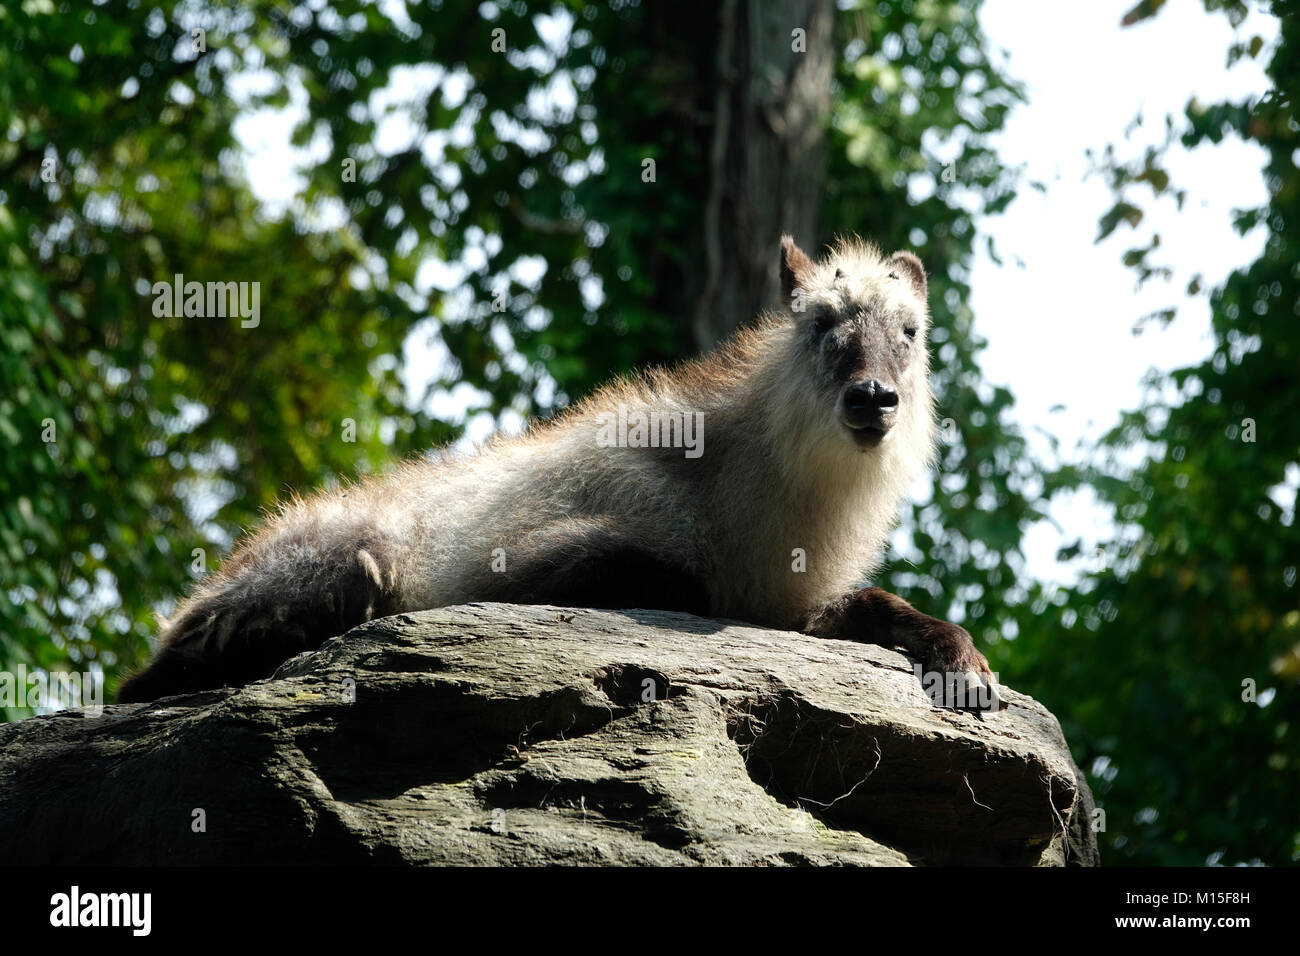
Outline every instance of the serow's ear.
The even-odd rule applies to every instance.
[[[927,279],[924,266],[916,255],[909,251],[900,251],[894,253],[890,258],[889,262],[892,269],[902,278],[909,282],[918,296],[924,303],[927,299],[928,291]]]
[[[790,235],[782,235],[781,243],[780,277],[782,295],[788,306],[797,287],[807,288],[812,276],[814,265],[807,255],[797,246]]]

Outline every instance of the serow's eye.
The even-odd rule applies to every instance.
[[[827,309],[818,309],[814,314],[814,328],[818,335],[823,334],[830,330],[835,324],[836,318],[833,312]]]
[[[905,327],[903,330],[904,334],[908,340],[914,340],[917,333],[917,328],[913,326],[914,327]]]

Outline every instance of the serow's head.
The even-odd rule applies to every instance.
[[[922,264],[914,254],[904,251],[885,257],[872,246],[856,241],[840,241],[822,262],[815,263],[786,235],[781,242],[780,272],[782,292],[794,321],[802,361],[826,407],[831,409],[843,435],[865,451],[879,446],[910,412],[929,415],[927,279]]]

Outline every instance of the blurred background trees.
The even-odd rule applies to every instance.
[[[1114,194],[1115,205],[1100,216],[1101,234],[1130,229],[1138,241],[1123,257],[1141,284],[1164,276],[1159,234],[1144,226],[1143,209],[1162,201],[1183,205],[1192,198],[1172,177],[1165,157],[1176,143],[1194,150],[1236,136],[1265,150],[1266,205],[1236,211],[1237,230],[1265,229],[1264,255],[1214,289],[1193,278],[1189,293],[1209,295],[1214,346],[1204,363],[1149,377],[1144,405],[1124,415],[1086,466],[1053,475],[1051,489],[1090,486],[1115,510],[1120,530],[1074,587],[1032,600],[1021,617],[1022,638],[1005,655],[1005,672],[1052,704],[1109,820],[1099,842],[1106,861],[1198,865],[1206,862],[1284,864],[1300,861],[1300,607],[1296,587],[1300,532],[1295,521],[1295,486],[1300,483],[1300,421],[1295,412],[1300,382],[1300,21],[1295,3],[1275,4],[1281,28],[1278,44],[1268,53],[1258,37],[1240,36],[1225,53],[1228,60],[1265,55],[1272,90],[1259,101],[1209,103],[1190,100],[1182,116],[1170,118],[1164,146],[1128,159],[1122,149],[1107,149],[1097,165]],[[1207,12],[1238,24],[1247,16],[1245,3],[1206,1]],[[1130,27],[1158,14],[1161,3],[1141,3],[1125,20]],[[1174,43],[1155,21],[1150,26],[1152,43]],[[1173,307],[1156,320],[1176,321]],[[1129,450],[1145,452],[1136,468]]]
[[[933,613],[963,620],[1013,686],[1036,695],[1056,711],[1108,814],[1102,844],[1112,862],[1292,861],[1300,854],[1294,717],[1300,668],[1293,523],[1268,496],[1300,449],[1286,406],[1295,393],[1296,199],[1293,34],[1272,55],[1275,95],[1261,103],[1191,105],[1175,131],[1187,142],[1246,135],[1269,148],[1272,207],[1242,214],[1274,231],[1266,257],[1212,294],[1219,342],[1206,367],[1176,373],[1180,402],[1159,390],[1120,424],[1090,466],[1045,472],[1008,418],[1013,395],[982,378],[967,286],[981,216],[1000,213],[1025,184],[988,145],[1024,92],[996,66],[973,0],[596,3],[155,2],[96,6],[33,0],[0,8],[0,249],[0,439],[0,664],[124,673],[147,656],[153,621],[278,497],[462,437],[476,415],[508,428],[566,405],[613,375],[706,348],[776,300],[776,239],[788,230],[810,251],[844,231],[917,252],[931,271],[935,381],[944,428],[938,481],[906,514],[898,552],[880,581]],[[1069,589],[1044,589],[1027,571],[1019,543],[1051,494],[1086,483],[1102,492],[1128,527],[1101,569]],[[257,197],[235,133],[249,116],[284,107],[304,159],[293,198],[275,205]],[[261,324],[154,316],[150,286],[174,277],[261,282]],[[1118,197],[1113,222],[1135,223],[1136,190],[1175,191],[1155,154],[1129,164],[1112,152],[1103,160]],[[1152,456],[1135,470],[1107,454],[1145,440]],[[1269,706],[1241,705],[1241,680],[1254,677]],[[1246,445],[1229,432],[1251,416],[1259,439]],[[1217,16],[1237,8],[1206,0]]]

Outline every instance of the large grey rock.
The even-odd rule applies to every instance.
[[[932,708],[903,655],[880,648],[662,612],[609,612],[481,604],[397,616],[373,622],[286,664],[273,679],[244,687],[106,709],[96,718],[71,710],[0,727],[0,857],[8,861],[82,863],[716,864],[1096,863],[1089,794],[1051,713],[1026,696],[1007,690],[1008,710],[983,717]]]

